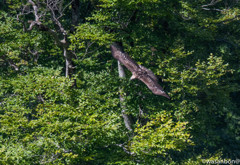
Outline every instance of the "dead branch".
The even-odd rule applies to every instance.
[[[212,1],[208,4],[200,6],[203,8],[216,5],[217,3],[221,1],[222,0],[210,0]]]
[[[208,7],[211,7],[215,5],[221,1],[222,0],[212,0],[209,4],[203,5],[201,6],[203,10],[207,10],[208,11],[212,10],[222,12],[220,11],[224,11],[220,9],[210,8]]]
[[[15,71],[18,71],[19,69],[19,67],[14,63],[12,59],[8,58],[4,55],[0,57],[5,61],[13,68],[14,68]]]

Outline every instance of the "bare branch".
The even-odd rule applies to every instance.
[[[207,10],[208,11],[212,10],[215,11],[219,11],[220,12],[224,10],[218,9],[212,8],[214,9],[210,8],[208,8],[214,6],[215,5],[221,1],[222,0],[212,0],[209,4],[203,5],[201,6],[203,10]]]
[[[87,49],[86,47],[85,52],[82,59],[89,53],[88,51],[91,46],[92,45],[96,42],[92,42],[87,44]]]
[[[19,69],[19,68],[11,59],[7,59],[8,62],[10,66],[14,68],[15,71],[18,71]]]
[[[35,18],[35,22],[40,22],[40,18],[38,14],[38,8],[36,4],[31,0],[28,0],[28,2],[32,5]]]
[[[39,52],[35,50],[31,50],[29,47],[28,50],[30,53],[31,54],[32,54],[34,61],[35,62],[37,62],[39,57]]]
[[[203,5],[200,7],[205,8],[206,7],[213,6],[222,0],[212,0],[209,4]]]
[[[38,12],[38,8],[36,4],[31,0],[28,0],[28,2],[32,5],[33,9],[34,17],[35,15],[35,20],[33,21],[27,21],[31,24],[30,25],[28,29],[29,31],[33,29],[32,28],[36,25],[39,25],[40,28],[44,29],[44,30],[49,32],[56,40],[56,42],[57,40],[59,44],[60,42],[60,40],[57,34],[58,33],[44,25],[40,22],[40,18],[44,16],[46,12],[46,11],[41,13],[40,15]],[[56,19],[59,22],[57,23],[61,25],[59,21]],[[55,14],[54,11],[53,13]]]
[[[24,6],[20,15],[28,14],[32,13],[34,16],[34,20],[29,20],[28,23],[30,24],[28,30],[32,30],[34,26],[37,26],[41,31],[45,31],[49,33],[54,39],[57,45],[61,47],[63,50],[63,54],[65,58],[66,62],[66,76],[72,74],[73,68],[73,64],[72,59],[74,54],[73,54],[68,50],[69,42],[67,37],[68,33],[65,29],[63,25],[60,20],[64,13],[62,12],[74,1],[72,0],[63,8],[62,7],[64,0],[52,0],[38,1],[28,0],[28,5]],[[43,24],[46,22],[40,19],[43,17],[48,17],[47,12],[51,14],[51,20],[55,25],[57,25],[52,28],[50,26]],[[38,57],[36,53],[34,61],[36,61]],[[34,56],[34,52],[30,52],[33,54]]]
[[[42,102],[43,103],[46,101],[44,100],[41,94],[40,93],[37,97],[38,101]]]
[[[224,10],[219,9],[215,9],[214,7],[214,9],[206,8],[201,8],[204,10],[210,11],[210,10],[222,12]]]
[[[14,68],[15,71],[18,71],[19,69],[19,67],[14,63],[12,59],[8,58],[4,55],[1,57],[4,61],[7,61],[9,65],[13,68]]]
[[[59,20],[59,18],[58,20],[53,9],[49,7],[49,8],[51,12],[52,18],[54,21],[58,26],[61,32],[65,37],[67,34],[66,30],[65,30]]]
[[[128,150],[124,145],[125,144],[116,144],[116,146],[121,147],[125,153],[129,154],[130,155],[134,155],[134,153],[129,151]]]
[[[72,0],[61,10],[61,14],[58,18],[58,19],[62,17],[64,15],[62,14],[66,9],[66,8],[72,4],[73,0]]]

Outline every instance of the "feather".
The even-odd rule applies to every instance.
[[[146,84],[149,89],[156,95],[160,95],[170,99],[170,98],[163,89],[158,83],[158,79],[157,78],[152,71],[141,65],[139,65],[126,53],[125,53],[120,45],[116,43],[113,43],[111,46],[111,51],[114,58],[121,62],[128,70],[132,72],[132,75],[131,80],[136,78],[140,80],[145,84]]]
[[[146,84],[149,89],[156,95],[160,95],[165,97],[169,99],[170,99],[170,98],[159,84],[155,81],[149,76],[147,75],[143,75],[145,76],[141,76],[137,78],[140,80],[145,84]]]
[[[134,72],[139,69],[139,67],[137,63],[133,60],[121,49],[119,45],[115,44],[114,44],[112,45],[111,46],[111,51],[114,58],[121,62],[121,64],[123,64],[126,68],[132,72]]]
[[[152,71],[141,65],[139,65],[140,68],[146,72],[147,72],[148,76],[150,76],[154,81],[158,82],[158,79],[157,78]]]

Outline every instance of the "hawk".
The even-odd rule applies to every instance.
[[[130,79],[133,80],[133,79],[137,79],[141,80],[144,84],[146,84],[149,89],[156,95],[160,95],[170,99],[170,98],[163,89],[158,83],[158,79],[157,78],[152,71],[143,66],[136,63],[128,54],[124,52],[121,46],[117,43],[113,43],[111,46],[111,51],[114,58],[118,60],[122,64],[130,71],[131,71],[132,75]]]

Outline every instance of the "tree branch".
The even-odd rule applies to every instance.
[[[203,8],[211,6],[213,6],[219,2],[221,1],[219,0],[213,0],[208,4],[200,6]]]
[[[223,10],[219,9],[217,9],[213,8],[215,9],[208,8],[215,5],[221,1],[222,0],[212,0],[209,4],[203,5],[201,6],[203,10],[208,10],[206,11],[212,10],[221,12]]]
[[[14,63],[12,59],[8,58],[4,55],[1,57],[4,61],[7,61],[9,65],[13,68],[14,68],[15,71],[18,71],[19,69],[19,67]]]
[[[131,117],[131,116],[126,113],[126,106],[124,104],[124,100],[125,100],[123,95],[122,94],[122,90],[121,88],[119,89],[120,93],[119,97],[120,101],[120,105],[122,110],[122,116],[124,120],[125,126],[129,131],[133,131],[132,127],[133,123]],[[126,78],[125,72],[123,67],[120,62],[119,60],[118,63],[118,67],[119,77],[122,78]],[[115,53],[113,50],[112,53]]]
[[[125,153],[129,154],[130,155],[134,155],[134,153],[129,151],[128,150],[123,144],[116,144],[116,146],[121,147]]]

